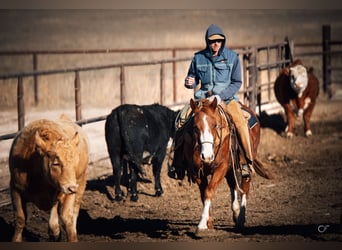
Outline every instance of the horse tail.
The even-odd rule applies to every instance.
[[[253,166],[255,170],[256,173],[262,177],[268,179],[274,179],[274,175],[270,169],[269,166],[264,166],[267,165],[257,158],[255,158],[253,162]]]

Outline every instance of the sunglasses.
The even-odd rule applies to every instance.
[[[209,43],[212,44],[218,42],[216,43],[221,43],[224,41],[221,39],[217,39],[215,40],[209,40]]]

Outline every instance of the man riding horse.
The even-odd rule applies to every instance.
[[[225,47],[226,41],[226,37],[221,28],[213,24],[208,27],[205,35],[206,49],[196,52],[191,62],[187,76],[185,80],[185,88],[193,89],[199,84],[201,84],[200,88],[194,94],[195,99],[200,99],[207,98],[214,95],[219,97],[222,101],[226,103],[226,112],[230,115],[237,130],[238,134],[245,156],[245,162],[242,166],[242,177],[248,178],[251,172],[254,172],[253,165],[253,160],[247,119],[244,116],[241,107],[239,103],[237,94],[242,84],[240,62],[237,53]],[[172,166],[176,168],[182,166],[177,166],[177,158],[182,154],[180,147],[177,148],[178,141],[176,141],[175,151]],[[173,178],[172,174],[168,175]],[[180,136],[176,136],[175,140]]]

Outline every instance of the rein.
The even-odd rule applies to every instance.
[[[231,159],[233,171],[237,189],[243,194],[244,192],[241,188],[239,184],[236,172],[237,166],[236,168],[236,164],[235,153],[237,152],[237,148],[235,148],[235,152],[232,143],[233,139],[236,139],[237,138],[236,131],[235,127],[229,115],[225,112],[221,106],[218,107],[220,107],[220,111],[225,117],[228,124],[229,130],[229,137],[230,135],[229,142],[229,150],[231,155]],[[234,145],[238,145],[235,141]]]

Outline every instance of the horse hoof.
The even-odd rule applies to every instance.
[[[156,191],[155,196],[158,197],[162,196],[163,194],[163,190],[159,189],[157,190]]]
[[[308,137],[312,136],[312,131],[311,130],[307,130],[305,133],[306,137]]]
[[[172,171],[168,171],[168,177],[169,177],[176,180],[183,180],[185,175],[185,172],[178,172],[175,170],[170,170]]]
[[[62,234],[60,233],[57,235],[52,235],[54,234],[49,235],[49,240],[52,242],[61,242],[62,238]]]
[[[130,200],[134,202],[137,202],[139,198],[137,194],[133,194],[133,196],[132,194]]]

